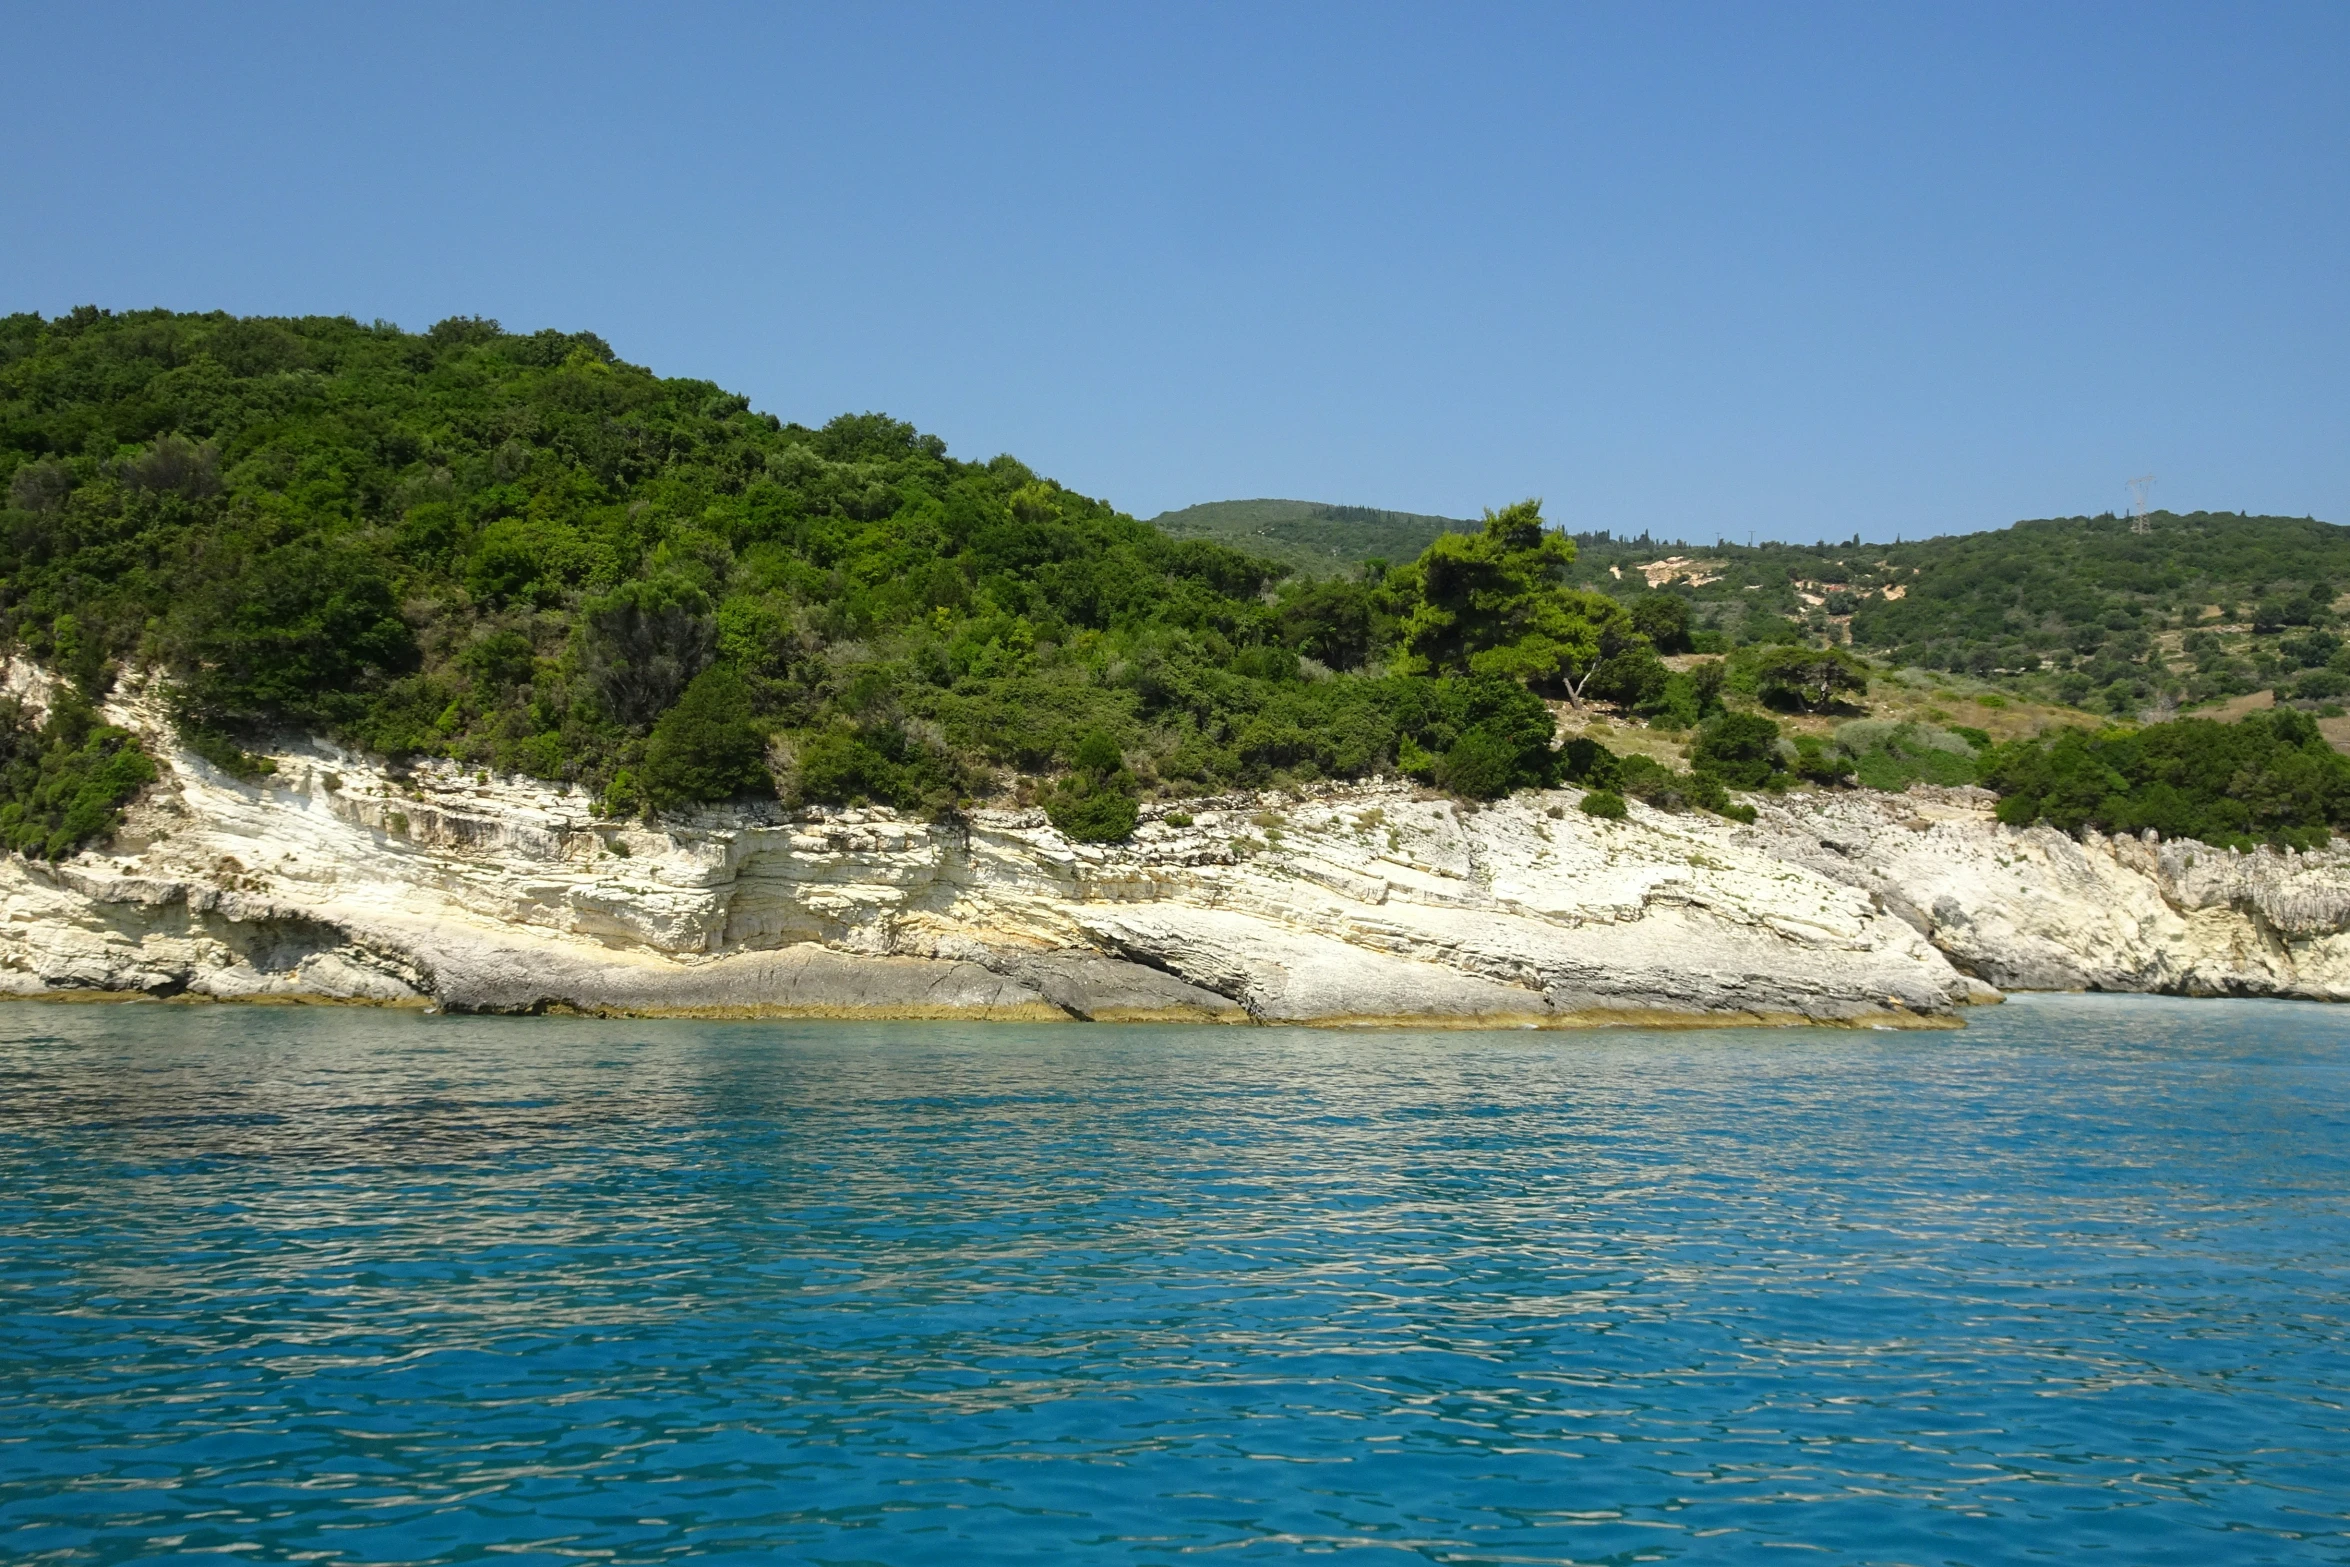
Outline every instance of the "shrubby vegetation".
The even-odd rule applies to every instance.
[[[1909,583],[1902,598],[1856,598],[1850,628],[1853,644],[1907,662],[2008,680],[2039,694],[2127,717],[2166,700],[2190,702],[2291,683],[2295,671],[2324,669],[2340,644],[2305,635],[2333,623],[2336,588],[2350,580],[2350,531],[2304,518],[2155,513],[2142,535],[2117,516],[2028,522],[1994,533],[1928,541],[1884,552]]]
[[[1867,787],[1897,792],[1918,781],[1947,786],[1972,784],[1978,781],[1978,753],[1990,737],[1976,730],[1973,737],[1930,724],[1863,719],[1840,725],[1834,734],[1834,749],[1855,781]]]
[[[1046,816],[1066,836],[1076,842],[1115,842],[1132,835],[1139,813],[1136,776],[1127,769],[1114,741],[1103,730],[1090,733],[1077,747],[1070,774],[1045,795]]]
[[[2308,716],[2289,708],[2225,724],[2196,718],[2100,735],[2071,729],[1995,749],[1982,770],[1983,781],[2001,794],[1998,818],[2015,826],[2044,821],[2072,833],[2090,826],[2109,833],[2155,829],[2163,835],[2245,848],[2258,841],[2301,847],[2321,846],[2335,826],[2350,824],[2350,759],[2331,749]]]
[[[2002,682],[2034,696],[2121,716],[2275,687],[2283,698],[2319,703],[2350,700],[2350,658],[2344,652],[2335,600],[2350,584],[2350,529],[2300,518],[2154,512],[2144,534],[2116,515],[2021,522],[2004,530],[1902,543],[1698,543],[1598,532],[1575,533],[1574,583],[1631,605],[1665,596],[1685,603],[1692,649],[1712,653],[1757,644],[1844,641],[1875,658]],[[1223,536],[1224,509],[1204,506],[1183,514],[1202,536]],[[1286,524],[1253,520],[1263,509],[1304,503],[1243,503],[1253,527],[1271,537]],[[1415,539],[1475,526],[1420,517]],[[1335,533],[1312,552],[1330,570],[1343,542]]]
[[[1414,560],[1444,531],[1476,533],[1480,522],[1357,506],[1286,500],[1249,500],[1205,503],[1150,518],[1151,525],[1177,539],[1206,539],[1277,561],[1306,577],[1357,576],[1365,562],[1393,563]]]
[[[455,317],[421,334],[339,319],[83,311],[0,319],[0,636],[98,698],[126,669],[163,669],[189,743],[232,772],[258,768],[246,747],[285,727],[319,730],[391,759],[428,755],[584,785],[614,813],[776,790],[796,801],[875,801],[936,812],[1018,785],[1091,834],[1116,829],[1139,798],[1400,769],[1466,795],[1489,797],[1558,777],[1545,694],[1600,691],[1704,717],[1708,695],[1656,659],[1689,636],[1679,604],[1631,607],[1568,582],[1576,554],[1525,502],[1397,567],[1315,580],[1213,542],[1174,540],[1005,458],[965,463],[910,426],[877,414],[843,416],[818,429],[784,423],[706,382],[660,378],[621,361],[591,333],[508,333],[491,321]]]
[[[757,727],[748,694],[740,675],[728,665],[714,664],[700,671],[653,724],[645,750],[642,795],[656,807],[749,795],[770,783],[764,761],[765,743]]]
[[[1914,783],[1987,786],[2000,796],[1997,818],[2013,826],[2047,823],[2075,835],[2086,827],[2117,834],[2154,828],[2163,835],[2247,848],[2261,842],[2307,848],[2324,845],[2335,827],[2350,827],[2350,759],[2328,745],[2309,716],[2287,707],[2227,724],[2197,718],[2101,733],[2069,728],[1994,747],[1985,731],[1864,718],[1839,725],[1832,736],[1784,736],[1778,724],[1755,713],[1723,712],[1700,729],[1690,746],[1691,771],[1683,775],[1641,755],[1620,756],[1585,736],[1562,747],[1562,776],[1603,796],[1595,814],[1612,815],[1624,795],[1673,811],[1699,806],[1750,822],[1755,814],[1728,795],[1731,789],[1775,793],[1802,783],[1899,791]]]
[[[1729,791],[1982,778],[2031,819],[2287,840],[2336,822],[2331,754],[2279,716],[2225,741],[2175,739],[2173,725],[1984,751],[1985,734],[1862,718],[1870,669],[1844,647],[2040,687],[2115,710],[2270,680],[2291,700],[2350,698],[2350,661],[2331,604],[2350,567],[2345,531],[2287,519],[2158,516],[2142,536],[2117,519],[2075,519],[1911,545],[1718,546],[1671,566],[1660,541],[1551,532],[1532,501],[1468,522],[1320,510],[1297,525],[1427,543],[1413,558],[1308,574],[1205,538],[1173,539],[1004,457],[965,463],[910,426],[874,413],[789,425],[706,382],[654,377],[587,333],[516,333],[463,317],[414,335],[383,324],[88,310],[0,319],[0,639],[67,677],[75,693],[43,727],[1,713],[0,819],[11,847],[55,855],[105,830],[148,766],[130,738],[96,724],[89,705],[129,668],[164,670],[190,745],[234,773],[263,767],[246,749],[272,730],[311,728],[393,759],[425,755],[582,784],[616,814],[773,791],[794,802],[880,802],[938,814],[1014,789],[1080,839],[1128,834],[1143,799],[1396,770],[1473,799],[1571,780],[1606,796],[1749,815]],[[1555,752],[1549,701],[1603,704],[1689,738],[1690,772],[1579,740]]]
[[[0,698],[0,847],[35,857],[60,858],[115,827],[120,807],[156,776],[153,764],[128,731],[101,724],[87,699],[68,691],[57,699],[45,723],[34,725],[18,704]]]
[[[1585,735],[1570,739],[1559,752],[1563,779],[1587,788],[1586,808],[1593,795],[1604,797],[1593,815],[1620,816],[1623,797],[1630,796],[1669,812],[1701,807],[1746,823],[1755,820],[1755,809],[1731,799],[1728,784],[1718,772],[1702,765],[1689,772],[1680,772],[1639,753],[1620,755]],[[1775,737],[1777,725],[1761,719]]]

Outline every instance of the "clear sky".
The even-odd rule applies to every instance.
[[[2350,516],[2350,5],[1267,5],[116,6],[0,4],[0,310],[154,306],[384,318],[414,329],[453,313],[602,333],[629,360],[722,383],[788,420],[883,408],[977,458],[1003,451],[1139,515],[1209,499],[1282,495],[1459,515],[1534,493],[1564,525],[1680,536],[1909,537],[2127,506],[2123,480],[2152,471],[2157,506]]]

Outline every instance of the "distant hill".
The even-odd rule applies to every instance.
[[[2123,714],[2225,700],[2272,688],[2329,713],[2350,700],[2350,529],[2306,518],[2155,511],[2141,533],[2115,514],[2019,522],[2002,529],[1889,544],[1844,541],[1708,543],[1597,531],[1577,533],[1573,581],[1627,600],[1662,589],[1689,601],[1692,624],[1732,645],[1802,632],[1850,643],[1883,659],[1990,680],[2021,694]],[[1340,575],[1369,557],[1407,562],[1443,531],[1475,531],[1479,522],[1292,499],[1201,504],[1153,520],[1175,537],[1210,539],[1318,576]]]
[[[2320,705],[2350,697],[2350,658],[2339,635],[2350,582],[2350,529],[2305,518],[2157,511],[2139,533],[2128,518],[2111,515],[2023,521],[2001,529],[1885,545],[1858,541],[1741,545],[1578,534],[1577,581],[1626,598],[1663,588],[1689,600],[1693,623],[1737,641],[1769,637],[1791,621],[1889,660],[1993,680],[2026,694],[2124,715],[2234,697],[2272,687]]]
[[[1204,503],[1150,518],[1151,524],[1177,539],[1204,539],[1279,561],[1302,573],[1320,576],[1342,574],[1375,557],[1397,563],[1413,560],[1442,532],[1473,532],[1482,525],[1478,521],[1330,503],[1281,499],[1258,499]]]

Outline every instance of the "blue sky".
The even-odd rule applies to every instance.
[[[0,7],[11,81],[0,97],[0,308],[58,312],[78,303],[386,318],[416,329],[456,312],[602,333],[626,359],[723,383],[790,420],[885,408],[976,458],[1002,451],[1140,515],[1212,498],[1285,495],[1461,515],[1535,493],[1560,524],[1674,536],[1911,537],[2126,506],[2125,478],[2155,472],[2157,505],[2350,516],[2350,5],[2035,5],[466,7]]]

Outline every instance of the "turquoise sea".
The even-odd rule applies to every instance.
[[[331,1009],[0,1005],[0,1559],[15,1562],[541,1563],[1408,1560],[1455,1563],[2350,1563],[2350,1008],[2085,997],[2017,999],[1958,1032],[1474,1033],[492,1020]]]

